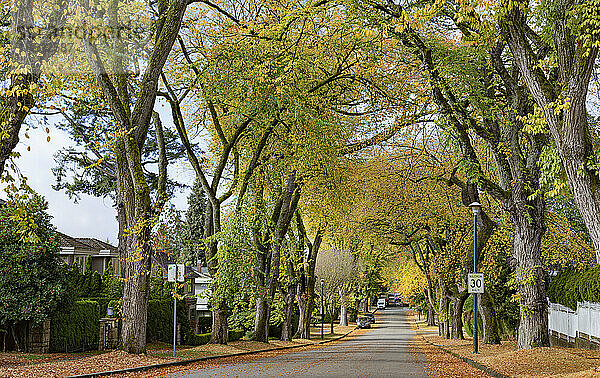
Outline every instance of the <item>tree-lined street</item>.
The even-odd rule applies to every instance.
[[[14,369],[25,374],[35,354],[99,352],[83,358],[85,369],[96,372],[154,361],[205,362],[204,358],[312,344],[317,323],[333,337],[353,326],[369,327],[369,309],[381,308],[380,323],[338,344],[212,368],[215,375],[423,375],[423,358],[411,354],[412,333],[405,314],[393,305],[408,305],[440,343],[471,355],[515,353],[525,361],[532,355],[549,361],[563,352],[556,345],[594,349],[600,343],[600,253],[600,25],[600,0],[417,0],[312,0],[83,0],[0,0],[0,351],[0,360],[16,360]],[[56,178],[52,188],[74,200],[91,196],[114,207],[113,246],[100,235],[68,235],[51,219],[48,201],[29,178],[50,169]],[[53,158],[26,174],[19,169],[20,157],[37,153],[32,130],[52,144],[55,129],[66,135]],[[63,376],[82,372],[59,356]],[[563,369],[540,363],[537,373],[552,374]],[[61,220],[79,221],[81,214],[59,214]],[[440,371],[461,374],[440,362]],[[596,368],[579,363],[581,370]]]
[[[396,308],[376,313],[376,322],[371,330],[359,331],[358,335],[352,336],[347,340],[336,342],[332,346],[314,347],[309,350],[285,353],[274,357],[264,358],[233,364],[227,364],[174,374],[170,377],[267,377],[283,376],[308,377],[428,377],[425,367],[425,357],[411,343],[416,336],[416,331],[410,325],[406,309]]]

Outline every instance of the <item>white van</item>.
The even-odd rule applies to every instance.
[[[377,309],[385,309],[386,307],[386,299],[384,298],[379,298],[377,304]]]

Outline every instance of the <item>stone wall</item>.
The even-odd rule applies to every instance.
[[[31,353],[49,353],[50,337],[50,319],[46,319],[45,321],[39,324],[30,324],[26,342],[26,350]]]
[[[119,346],[118,333],[118,319],[114,318],[101,318],[100,321],[99,341],[98,350],[104,350],[115,349]]]

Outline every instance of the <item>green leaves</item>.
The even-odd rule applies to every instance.
[[[39,322],[45,320],[57,307],[63,298],[66,289],[66,285],[64,273],[59,262],[58,246],[54,232],[50,222],[50,216],[45,213],[47,205],[41,197],[35,196],[22,204],[24,208],[19,208],[12,202],[7,202],[4,206],[0,206],[0,323],[11,324],[21,321],[28,321]],[[23,226],[22,218],[36,225],[36,237],[23,242],[19,236]],[[15,216],[14,212],[24,212],[28,215]]]

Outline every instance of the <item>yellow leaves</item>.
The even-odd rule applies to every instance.
[[[553,109],[555,114],[555,115],[559,115],[565,110],[569,108],[571,104],[570,102],[570,98],[568,97],[564,97],[566,98],[560,98],[558,99],[554,102],[549,103],[547,106],[548,109]]]
[[[549,130],[541,109],[539,106],[535,105],[533,114],[529,114],[526,116],[517,116],[517,119],[523,122],[524,126],[523,130],[527,133],[534,135],[537,134],[542,134],[549,133]]]

